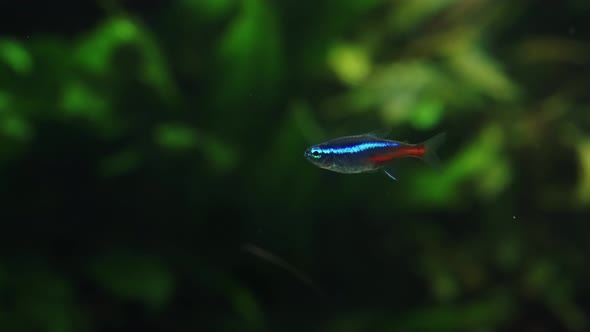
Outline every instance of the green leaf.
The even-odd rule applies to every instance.
[[[46,264],[35,258],[17,255],[21,261],[16,264],[9,265],[11,272],[10,289],[0,289],[4,292],[2,298],[9,301],[7,306],[2,306],[2,313],[0,313],[0,323],[16,326],[16,330],[41,330],[51,332],[69,332],[80,331],[85,325],[86,314],[75,302],[75,290],[72,285],[72,281],[65,276]],[[6,298],[5,293],[13,295]]]
[[[167,268],[155,258],[148,257],[122,252],[113,252],[92,261],[90,267],[91,272],[97,282],[104,288],[123,300],[128,301],[138,301],[142,303],[150,310],[159,310],[164,308],[167,304],[171,296],[174,289],[174,278]]]
[[[461,49],[451,56],[450,61],[451,68],[455,70],[465,81],[468,86],[474,86],[483,94],[501,101],[513,101],[518,97],[519,93],[518,86],[505,74],[500,65],[495,59],[487,55],[483,50],[474,48]]]
[[[224,173],[234,169],[237,165],[238,161],[238,154],[232,146],[213,136],[208,136],[199,147],[204,151],[206,157],[217,172]]]
[[[0,90],[0,113],[5,112],[11,107],[12,103],[12,96],[7,92]]]
[[[238,314],[246,323],[246,325],[251,327],[253,330],[258,331],[265,325],[265,318],[264,313],[258,302],[250,291],[245,288],[236,288],[232,293],[232,304],[234,309]]]
[[[392,10],[391,23],[393,29],[400,32],[410,30],[421,24],[428,18],[455,3],[455,0],[407,0],[403,1],[399,1],[394,10]]]
[[[162,148],[172,151],[188,151],[192,149],[199,149],[203,154],[215,171],[223,173],[231,170],[237,165],[238,158],[237,152],[231,146],[215,136],[199,132],[195,129],[181,123],[166,123],[158,126],[154,132],[154,141]]]
[[[331,68],[339,78],[343,82],[350,85],[355,85],[360,83],[368,77],[372,69],[370,57],[367,50],[362,47],[357,45],[337,44],[330,49],[328,55],[328,62]]]
[[[164,148],[172,150],[186,150],[194,147],[197,142],[197,135],[194,129],[182,124],[175,123],[161,124],[155,131],[155,140],[157,144]]]
[[[132,171],[139,166],[141,160],[141,156],[137,150],[131,149],[127,149],[107,157],[101,161],[99,168],[101,174],[106,177],[111,177],[124,175]]]
[[[586,204],[590,203],[590,139],[583,139],[577,146],[577,151],[580,164],[581,172],[581,176],[580,180],[578,184],[577,193],[577,198],[578,202],[582,204]]]
[[[32,57],[22,44],[16,41],[5,39],[0,40],[0,59],[10,66],[14,71],[20,74],[28,74],[32,70],[33,62]]]
[[[0,130],[5,136],[20,140],[25,141],[31,140],[33,136],[33,130],[30,125],[28,121],[24,118],[20,116],[12,114],[6,116],[0,117]]]
[[[437,66],[427,61],[417,60],[408,60],[387,65],[374,70],[363,83],[342,97],[335,98],[330,107],[339,114],[344,114],[377,110],[383,121],[387,126],[394,126],[408,122],[417,128],[424,129],[434,126],[444,114],[446,104],[455,102],[456,94],[449,92],[458,87],[456,83]]]
[[[416,331],[431,330],[444,331],[471,330],[478,327],[485,326],[495,326],[508,321],[514,311],[514,306],[510,298],[498,294],[493,297],[488,299],[470,303],[462,306],[443,306],[419,311],[411,315],[399,324],[395,324],[394,331]]]
[[[108,99],[96,92],[96,91],[80,81],[74,81],[66,85],[63,90],[63,94],[61,104],[64,113],[68,116],[82,117],[94,122],[101,122],[109,115],[109,108]]]
[[[152,85],[154,89],[164,97],[168,98],[173,96],[176,92],[168,68],[156,42],[150,35],[147,29],[136,22],[126,18],[114,18],[105,22],[93,32],[81,40],[75,52],[75,59],[86,69],[99,76],[104,75],[111,69],[111,61],[116,51],[127,44],[133,46],[140,52],[141,56],[138,60],[142,69],[139,78]]]
[[[129,20],[124,18],[116,18],[107,21],[100,26],[94,32],[82,39],[76,51],[75,56],[78,61],[88,69],[97,74],[102,74],[108,69],[111,59],[115,50],[121,46],[128,43],[135,42],[139,39],[142,33],[138,26]]]
[[[219,94],[216,99],[223,105],[230,104],[248,96],[254,91],[263,98],[271,98],[279,81],[282,70],[281,38],[280,31],[275,12],[272,7],[272,2],[260,0],[243,0],[241,10],[222,37],[217,49],[218,61],[218,67],[224,73],[218,77],[218,88]]]
[[[461,188],[469,184],[480,197],[489,199],[494,197],[507,187],[511,179],[511,169],[503,151],[503,135],[501,127],[495,123],[482,130],[478,137],[474,138],[465,148],[452,158],[446,159],[442,156],[443,166],[439,172],[432,169],[423,169],[420,175],[408,180],[408,199],[422,205],[429,203],[439,205],[451,204],[458,201],[462,193]]]
[[[410,113],[409,120],[414,127],[420,130],[428,130],[436,126],[439,122],[442,116],[444,110],[444,106],[441,101],[433,100],[425,100],[420,102],[414,111]]]

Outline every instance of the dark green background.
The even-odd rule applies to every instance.
[[[150,2],[106,0],[5,4],[0,9],[0,331],[80,332],[85,331],[582,331],[589,330],[590,178],[590,3],[586,1],[408,0],[189,0]],[[402,160],[396,167],[397,183],[382,173],[345,175],[318,169],[302,158],[306,147],[334,137],[391,128],[393,139],[419,143],[444,130],[449,138],[439,152],[443,167],[439,171],[418,160]]]

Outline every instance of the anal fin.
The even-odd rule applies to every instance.
[[[391,167],[387,168],[385,168],[383,169],[384,173],[394,180],[397,181],[397,179],[393,174]]]

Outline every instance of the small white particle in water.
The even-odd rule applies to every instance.
[[[515,219],[517,218],[513,215],[513,217],[511,218]]]

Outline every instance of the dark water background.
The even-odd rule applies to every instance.
[[[589,329],[590,179],[590,3],[583,1],[414,0],[410,1],[361,0],[192,0],[139,2],[106,0],[82,2],[14,2],[0,7],[0,331],[344,331],[585,331]],[[393,139],[417,143],[445,130],[449,140],[440,150],[443,166],[439,172],[416,160],[406,160],[398,164],[395,183],[384,174],[341,175],[317,168],[303,159],[304,148],[327,139],[391,127]]]

